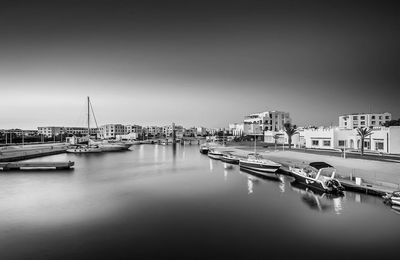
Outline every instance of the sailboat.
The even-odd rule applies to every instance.
[[[86,145],[82,145],[76,146],[73,148],[67,149],[67,152],[70,153],[98,153],[103,151],[101,147],[99,145],[95,145],[91,144],[90,135],[90,99],[91,98],[87,97],[87,103],[88,101],[87,108],[87,124],[88,132],[87,136],[88,140],[88,144]]]

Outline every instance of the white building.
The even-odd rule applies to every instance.
[[[350,114],[339,116],[339,127],[342,129],[352,129],[360,127],[377,127],[381,126],[385,123],[390,121],[392,118],[391,113],[386,112],[384,113],[364,113]]]
[[[201,136],[203,136],[207,135],[207,129],[204,127],[199,127],[201,126],[197,127],[196,128],[196,135]]]
[[[38,127],[38,134],[41,135],[48,137],[56,136],[62,133],[65,133],[71,135],[78,135],[85,136],[89,133],[87,127],[71,127],[51,126],[46,126],[44,127]],[[97,128],[90,128],[90,133],[91,135],[95,135],[99,132]]]
[[[115,139],[117,135],[124,135],[125,133],[125,126],[121,124],[105,124],[107,125],[102,125],[100,128],[100,135],[102,138],[109,139]]]
[[[229,124],[229,132],[234,136],[242,136],[244,131],[244,124],[242,123],[233,123]]]
[[[181,138],[184,134],[184,130],[183,126],[173,124],[162,127],[162,133],[167,137],[172,137],[173,132],[174,128],[175,130],[176,137]]]
[[[337,127],[330,127],[326,128],[320,127],[322,128],[306,129],[301,133],[304,137],[306,148],[321,149],[342,149],[359,150],[361,147],[361,139],[357,132],[357,129],[344,129]],[[400,154],[400,126],[392,126],[390,127],[374,127],[371,135],[365,138],[364,143],[364,147],[365,151],[373,151],[394,154]]]
[[[128,134],[132,133],[136,133],[140,134],[142,131],[142,126],[136,125],[127,125],[123,126],[125,127],[125,133]]]
[[[257,113],[249,115],[244,118],[244,126],[243,133],[249,135],[258,135],[263,136],[265,131],[279,131],[284,129],[284,123],[290,123],[291,121],[289,113],[284,112],[280,111],[267,111],[265,112]]]

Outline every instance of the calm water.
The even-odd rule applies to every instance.
[[[394,255],[400,231],[400,216],[383,203],[379,198],[347,192],[344,198],[335,198],[314,194],[291,184],[288,176],[278,182],[259,178],[239,171],[238,166],[226,168],[222,162],[212,160],[200,153],[197,145],[181,147],[143,145],[134,147],[134,151],[93,155],[64,154],[35,160],[72,160],[76,162],[75,169],[70,171],[29,171],[9,173],[0,173],[0,259],[55,259],[98,258],[110,259],[123,258],[196,259],[213,258],[247,259],[288,258],[344,258],[355,256],[365,259]]]

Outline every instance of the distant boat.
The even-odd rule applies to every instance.
[[[104,152],[121,151],[125,150],[129,150],[130,147],[133,146],[133,143],[129,142],[113,141],[104,140],[96,141],[90,140],[90,143],[94,145],[96,145]]]
[[[395,191],[392,193],[387,193],[384,197],[383,195],[383,200],[384,198],[385,202],[387,202],[392,205],[400,206],[400,191]]]
[[[336,169],[332,166],[324,162],[312,162],[308,166],[303,168],[291,167],[289,169],[296,181],[304,184],[311,188],[325,192],[332,193],[342,193],[344,189],[340,182],[335,178]],[[324,171],[331,171],[330,176],[326,176],[321,173]]]
[[[235,164],[239,164],[240,158],[234,155],[231,152],[227,151],[229,152],[224,152],[221,158],[221,162],[222,161],[226,163]]]
[[[223,154],[221,152],[214,149],[210,149],[208,152],[208,156],[213,159],[220,160]]]
[[[209,147],[204,145],[203,144],[200,148],[200,153],[204,154],[208,154],[209,150]]]
[[[97,146],[79,145],[74,148],[70,148],[65,151],[68,153],[98,153],[102,152],[102,149]]]
[[[264,159],[261,155],[252,153],[254,154],[248,154],[248,158],[244,159],[240,159],[239,162],[240,169],[246,170],[258,174],[262,175],[266,177],[279,178],[279,177],[276,173],[276,172],[281,166],[281,164],[279,164],[270,160]]]

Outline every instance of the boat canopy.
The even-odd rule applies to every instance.
[[[317,169],[318,170],[324,168],[334,168],[334,167],[324,162],[313,162],[309,164],[311,166]]]

